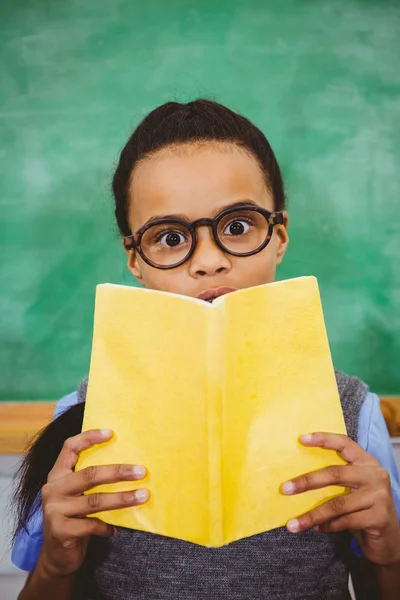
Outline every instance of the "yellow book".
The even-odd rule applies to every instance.
[[[170,293],[108,284],[97,286],[93,344],[83,429],[110,428],[115,432],[111,441],[82,452],[77,468],[118,463],[144,464],[149,472],[143,481],[101,485],[95,491],[109,492],[147,487],[152,497],[145,505],[100,513],[95,516],[110,524],[151,532],[215,548],[280,526],[330,497],[344,492],[343,488],[333,487],[286,497],[278,491],[282,483],[305,472],[344,462],[335,452],[302,446],[297,439],[301,434],[319,431],[346,433],[324,322],[317,281],[314,277],[303,277],[241,290],[220,297],[211,303]]]

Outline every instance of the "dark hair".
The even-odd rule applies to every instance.
[[[14,539],[19,529],[26,529],[28,521],[41,505],[41,490],[47,481],[47,477],[54,465],[66,439],[80,433],[82,428],[83,416],[85,403],[83,402],[69,408],[57,418],[38,433],[30,444],[16,474],[16,484],[12,507],[16,514],[16,526],[14,532]]]
[[[131,136],[122,151],[113,179],[112,186],[115,202],[115,215],[120,232],[124,236],[131,234],[127,218],[129,206],[128,189],[131,175],[136,165],[145,158],[161,148],[187,142],[216,141],[234,143],[250,152],[256,159],[265,178],[266,183],[273,195],[276,210],[282,210],[285,205],[285,194],[280,169],[274,154],[264,134],[246,118],[215,102],[204,99],[200,99],[184,104],[169,102],[158,107],[145,117]],[[40,493],[66,439],[81,432],[84,407],[84,402],[72,407],[45,428],[38,435],[23,460],[17,476],[18,481],[14,500],[14,504],[17,514],[17,521],[14,537],[21,528],[25,528],[29,519],[40,506]]]
[[[179,144],[204,141],[214,141],[234,143],[250,152],[257,161],[264,176],[267,185],[272,193],[276,210],[282,210],[285,206],[285,196],[284,185],[278,163],[271,147],[262,131],[244,117],[217,102],[205,99],[200,99],[184,104],[170,101],[156,108],[143,119],[129,139],[121,152],[119,162],[112,181],[112,187],[115,203],[115,216],[121,236],[131,235],[128,219],[129,201],[129,187],[130,179],[136,165],[149,156],[162,148]]]

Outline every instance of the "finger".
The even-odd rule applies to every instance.
[[[353,513],[344,515],[329,522],[319,525],[319,532],[324,533],[331,533],[348,530],[349,531],[360,531],[372,526],[373,516],[373,509],[368,509]]]
[[[317,526],[321,526],[333,520],[341,518],[342,516],[368,510],[374,505],[374,495],[372,491],[366,494],[358,492],[336,496],[310,511],[294,519],[292,519],[287,523],[287,527],[292,533],[296,533],[308,530]]]
[[[93,518],[86,518],[82,519],[68,519],[68,531],[69,537],[75,538],[82,538],[93,535],[104,537],[114,537],[117,532],[117,528],[104,522],[99,519]]]
[[[296,477],[281,486],[281,491],[286,495],[292,495],[302,493],[306,491],[318,489],[333,485],[338,485],[346,487],[357,488],[368,483],[375,473],[376,467],[371,468],[348,465],[331,465],[331,466]]]
[[[96,444],[100,444],[107,441],[112,437],[113,433],[111,430],[106,429],[102,430],[90,430],[69,438],[64,443],[62,449],[48,477],[48,481],[51,481],[60,477],[62,477],[71,472],[71,471],[78,461],[79,453],[86,449],[87,449]]]
[[[317,432],[300,436],[300,442],[304,445],[314,447],[320,447],[337,451],[346,462],[359,465],[366,465],[375,466],[379,464],[377,460],[346,435],[322,432]]]
[[[145,467],[140,465],[132,465],[121,464],[117,465],[91,466],[76,472],[71,472],[57,482],[57,489],[60,494],[68,496],[73,495],[80,494],[98,485],[123,481],[141,480],[146,476],[147,472]]]
[[[92,493],[82,496],[62,501],[58,509],[67,517],[83,517],[95,513],[140,505],[148,501],[150,492],[146,489],[139,489],[122,492],[112,493]]]

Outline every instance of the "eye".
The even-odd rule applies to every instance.
[[[182,243],[187,241],[185,236],[181,232],[177,231],[167,231],[169,232],[159,234],[157,237],[156,242],[164,246],[171,247],[175,247]]]
[[[232,221],[226,226],[224,231],[224,235],[237,236],[243,235],[249,231],[250,225],[248,221],[243,218],[239,218],[241,219],[236,219]]]

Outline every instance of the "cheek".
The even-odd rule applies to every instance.
[[[271,241],[263,251],[253,256],[242,258],[237,258],[233,266],[240,278],[246,286],[260,285],[273,282],[275,278],[276,268],[276,239],[272,237]]]
[[[275,261],[270,259],[266,261],[265,257],[263,261],[254,259],[250,264],[249,258],[247,264],[241,266],[242,272],[239,278],[244,282],[246,282],[246,287],[260,285],[273,282],[275,278],[276,266]]]
[[[187,269],[181,268],[166,270],[156,269],[142,263],[141,267],[141,271],[143,279],[143,283],[146,288],[163,291],[177,293],[184,293],[187,286],[187,277],[188,279]]]

